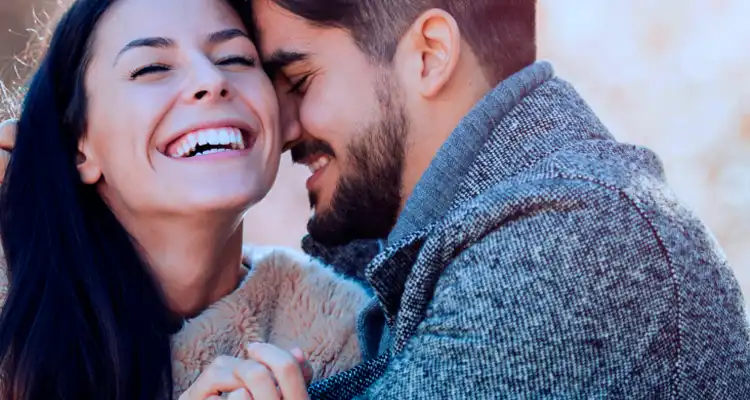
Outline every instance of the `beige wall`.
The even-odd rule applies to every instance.
[[[540,0],[540,57],[553,62],[559,75],[574,83],[616,136],[622,140],[650,147],[662,156],[671,185],[680,197],[704,219],[723,245],[745,292],[750,295],[750,48],[747,44],[750,28],[746,21],[750,11],[748,0],[665,0],[658,2],[642,0]],[[266,200],[248,214],[246,229],[248,241],[296,246],[304,231],[308,214],[304,185],[306,173],[302,168],[290,166],[286,158],[277,184]],[[0,69],[22,45],[23,28],[32,21],[30,3],[22,0],[1,0],[0,5]]]

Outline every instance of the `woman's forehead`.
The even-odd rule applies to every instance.
[[[229,29],[247,30],[234,9],[224,0],[118,0],[103,17],[98,26],[96,36],[99,50],[110,52],[118,52],[130,42],[143,38],[168,38],[178,43],[200,42],[212,33]]]

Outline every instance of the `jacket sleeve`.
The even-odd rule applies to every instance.
[[[256,266],[267,270],[274,269],[275,273],[260,271],[262,275],[270,277],[276,274],[277,278],[269,279],[265,284],[277,284],[277,302],[270,326],[269,343],[288,349],[298,347],[302,349],[312,365],[314,373],[314,381],[349,369],[362,361],[362,353],[357,334],[356,320],[359,312],[367,302],[369,298],[362,286],[355,282],[335,273],[332,269],[309,257],[286,250],[275,250]]]
[[[362,398],[373,399],[554,398],[591,398],[614,393],[627,382],[629,388],[664,375],[665,364],[656,363],[649,355],[659,352],[659,357],[668,358],[677,353],[669,334],[674,331],[674,284],[666,259],[650,226],[633,207],[615,194],[600,190],[590,197],[589,206],[562,211],[541,205],[517,218],[506,220],[471,246],[460,252],[446,267],[436,285],[435,293],[424,318],[401,352],[395,355],[385,373]]]

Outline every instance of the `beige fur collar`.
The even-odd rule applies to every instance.
[[[291,250],[247,247],[243,250],[246,265],[250,265],[250,270],[241,287],[187,323],[173,338],[173,369],[176,393],[181,393],[196,379],[202,369],[220,355],[242,357],[245,345],[251,342],[267,342],[286,349],[300,347],[309,358],[314,370],[314,379],[319,379],[349,369],[361,361],[361,353],[356,332],[356,316],[368,299],[363,289],[356,283],[335,275],[332,271],[302,254]]]

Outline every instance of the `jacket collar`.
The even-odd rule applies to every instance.
[[[414,189],[388,239],[388,245],[403,241],[406,237],[424,229],[441,219],[449,210],[453,204],[462,182],[493,131],[510,111],[520,104],[525,97],[539,86],[555,76],[551,64],[544,62],[536,62],[503,81],[489,93],[465,116],[440,149]],[[503,168],[508,171],[516,169],[519,163],[523,162],[524,156],[520,151],[504,151]]]
[[[364,272],[385,313],[387,323],[392,326],[401,303],[401,296],[405,289],[406,282],[426,237],[430,231],[454,206],[467,185],[472,186],[467,176],[489,141],[497,140],[492,134],[503,122],[505,116],[519,105],[527,95],[554,76],[552,66],[545,62],[538,62],[524,69],[502,82],[482,99],[462,120],[440,149],[414,190],[388,239],[387,247],[373,259]],[[504,153],[503,171],[491,171],[507,175],[513,170],[520,168],[526,157],[522,151],[522,146],[517,145],[511,150]],[[511,140],[519,142],[520,134]]]

